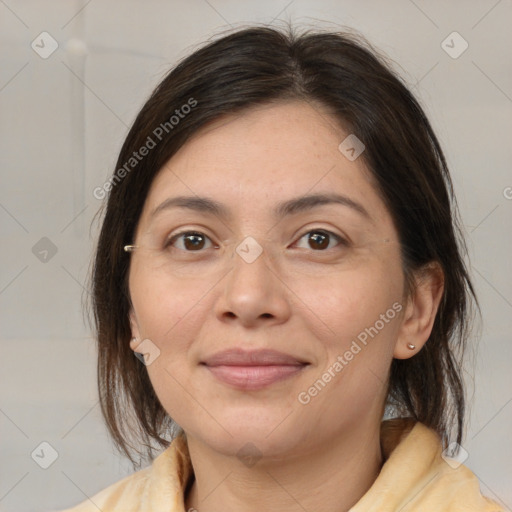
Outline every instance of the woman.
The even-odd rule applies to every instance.
[[[118,482],[72,509],[78,511],[286,510],[291,511],[500,511],[499,505],[481,495],[477,478],[463,464],[464,396],[460,363],[468,327],[473,288],[462,258],[464,252],[448,170],[439,143],[417,101],[376,52],[358,38],[346,34],[285,32],[255,27],[234,32],[196,51],[168,74],[142,108],[123,145],[114,175],[95,195],[110,192],[92,274],[94,312],[99,346],[99,388],[103,414],[116,445],[130,458],[143,444],[153,464]],[[166,448],[154,461],[153,449]]]

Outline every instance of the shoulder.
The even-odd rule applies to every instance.
[[[491,499],[482,495],[478,478],[469,468],[462,464],[456,466],[455,460],[452,466],[444,460],[444,464],[440,463],[429,475],[425,489],[414,498],[421,506],[418,510],[441,510],[449,512],[458,512],[462,510],[469,512],[505,512],[504,508]],[[439,509],[441,501],[444,508]],[[416,510],[413,505],[412,510]]]
[[[382,511],[401,510],[405,512],[461,512],[504,512],[500,505],[482,495],[478,479],[468,467],[444,455],[440,439],[435,431],[416,421],[409,419],[394,419],[385,421],[381,428],[381,447],[385,462],[376,480],[369,490],[350,512],[361,512],[377,507]]]
[[[123,504],[123,511],[128,512],[136,511],[147,486],[151,467],[148,467],[124,478],[121,480],[107,487],[74,507],[61,511],[62,512],[98,512],[99,509],[105,512],[113,510],[122,502]],[[133,506],[127,505],[131,508],[125,508],[125,504],[133,504]]]
[[[192,469],[184,436],[181,435],[174,439],[168,448],[156,458],[150,466],[136,472],[109,486],[73,507],[59,512],[108,512],[118,511],[127,512],[173,512],[183,506],[184,489],[191,474]]]

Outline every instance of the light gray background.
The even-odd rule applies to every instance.
[[[512,506],[512,451],[510,437],[512,422],[511,319],[512,315],[511,244],[512,183],[510,135],[512,131],[511,1],[421,1],[259,0],[254,2],[230,0],[139,0],[41,1],[0,0],[0,152],[1,172],[0,205],[2,262],[0,268],[1,335],[2,339],[0,406],[0,511],[61,509],[83,500],[131,472],[131,466],[113,453],[101,419],[96,390],[95,346],[82,316],[81,302],[97,226],[89,227],[101,203],[91,194],[112,172],[124,135],[147,96],[172,65],[220,30],[250,22],[270,23],[285,19],[304,25],[337,28],[344,25],[355,28],[396,61],[397,67],[421,100],[443,144],[452,171],[470,251],[471,271],[482,304],[483,324],[471,343],[475,345],[474,370],[468,367],[467,382],[474,401],[464,447],[470,455],[465,463],[477,474],[483,492],[501,502],[509,511]],[[30,455],[43,440],[51,444],[60,456],[47,470],[40,469]],[[50,33],[60,47],[44,60],[30,46],[42,31]],[[455,60],[442,48],[443,41],[456,30],[470,46]],[[45,236],[57,247],[57,253],[42,263],[33,252],[32,247]],[[460,39],[448,44],[460,50]]]

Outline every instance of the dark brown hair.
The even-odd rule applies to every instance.
[[[393,360],[390,372],[388,399],[401,413],[412,417],[437,431],[446,445],[454,430],[456,442],[461,443],[464,422],[465,402],[461,366],[474,292],[463,259],[466,253],[450,176],[440,145],[420,105],[383,57],[359,36],[335,32],[283,30],[266,27],[249,27],[223,36],[197,50],[171,70],[156,88],[137,116],[124,142],[109,186],[110,190],[91,274],[92,306],[98,345],[98,382],[101,407],[108,429],[117,447],[135,464],[131,450],[142,456],[142,445],[151,461],[155,448],[169,446],[168,429],[174,425],[155,394],[146,369],[129,347],[130,340],[128,276],[130,257],[122,247],[131,243],[152,181],[162,167],[192,135],[207,123],[227,114],[241,113],[249,107],[274,101],[299,100],[326,107],[341,124],[363,142],[366,148],[362,156],[393,219],[400,239],[404,274],[409,285],[414,272],[431,262],[438,262],[444,273],[445,285],[441,302],[429,340],[418,354],[407,360]],[[131,162],[134,152],[149,144],[149,138],[158,143],[142,158]],[[177,109],[183,115],[171,120]]]

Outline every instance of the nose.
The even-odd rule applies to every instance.
[[[265,250],[253,261],[244,259],[243,253],[233,253],[233,269],[225,276],[224,288],[217,301],[215,308],[217,317],[223,322],[238,323],[247,328],[262,325],[276,325],[285,322],[290,316],[290,291],[283,279],[279,274],[279,270],[272,263]]]

